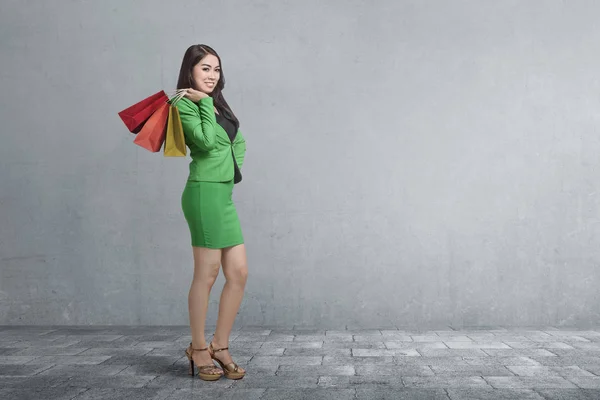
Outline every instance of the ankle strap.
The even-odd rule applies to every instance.
[[[204,348],[200,348],[200,349],[193,348],[192,342],[190,342],[190,347],[192,350],[193,351],[206,351],[208,350],[208,346]]]
[[[212,342],[211,341],[210,345],[209,345],[213,352],[217,352],[221,351],[228,350],[228,347],[226,347],[218,349],[214,349],[213,344],[212,346]]]

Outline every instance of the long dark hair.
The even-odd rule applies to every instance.
[[[194,66],[200,62],[207,54],[211,54],[218,58],[221,72],[220,77],[213,91],[210,95],[213,99],[216,109],[235,122],[236,130],[239,128],[239,121],[227,103],[222,93],[225,85],[225,77],[223,72],[223,68],[220,57],[214,49],[207,45],[201,44],[197,44],[189,47],[186,51],[183,58],[177,84],[177,89],[195,88],[192,72]]]

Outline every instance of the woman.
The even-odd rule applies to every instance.
[[[246,142],[239,129],[239,122],[224,98],[222,92],[225,82],[220,58],[211,47],[204,45],[193,45],[185,52],[176,88],[185,90],[185,96],[175,104],[179,111],[186,142],[192,159],[189,168],[189,176],[181,199],[183,212],[190,230],[194,262],[194,272],[188,299],[189,314],[192,340],[185,353],[190,361],[189,375],[194,375],[194,363],[198,368],[198,376],[204,380],[217,380],[223,375],[231,379],[241,379],[246,371],[235,363],[228,351],[229,337],[242,300],[247,276],[247,262],[243,236],[232,196],[233,186],[241,180],[241,170],[246,150]],[[212,340],[207,347],[204,332],[210,292],[218,276],[221,264],[226,280],[220,299],[216,329]],[[217,361],[221,368],[216,367],[212,360]]]

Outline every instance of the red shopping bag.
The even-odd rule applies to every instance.
[[[169,114],[169,108],[170,104],[164,101],[155,112],[154,112],[143,126],[135,138],[134,143],[152,152],[158,152],[165,140],[167,125]]]
[[[144,124],[156,110],[158,110],[161,105],[166,103],[169,99],[163,89],[155,94],[142,100],[118,113],[118,114],[125,124],[130,132],[137,133],[141,130]]]

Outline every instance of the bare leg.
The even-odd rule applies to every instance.
[[[188,305],[193,349],[206,348],[205,331],[205,326],[210,292],[218,276],[221,262],[221,250],[198,247],[193,247],[194,263],[194,271],[193,278],[188,297]],[[193,353],[194,363],[199,366],[213,364],[208,351],[197,351]]]
[[[226,281],[220,298],[219,311],[216,328],[212,342],[214,349],[228,347],[230,334],[238,311],[242,301],[248,273],[246,253],[245,246],[243,244],[223,249],[221,260]],[[228,350],[218,352],[214,355],[226,364],[231,363],[232,359]],[[244,372],[244,369],[240,367],[240,372]]]

